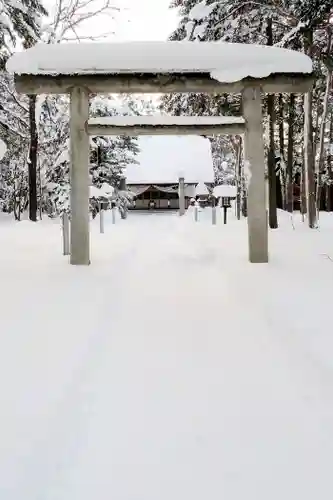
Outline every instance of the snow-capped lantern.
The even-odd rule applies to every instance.
[[[221,201],[222,207],[229,208],[231,207],[231,198],[228,196],[222,196]]]

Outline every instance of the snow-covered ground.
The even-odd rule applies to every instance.
[[[190,216],[131,213],[127,221],[119,221],[113,226],[107,217],[105,235],[98,234],[98,220],[92,224],[92,265],[87,268],[71,267],[61,253],[61,234],[58,222],[14,223],[4,216],[0,220],[1,269],[0,420],[0,498],[6,500],[172,500],[222,500],[327,500],[332,498],[333,414],[333,345],[331,324],[333,268],[333,217],[323,214],[320,230],[309,230],[295,218],[293,226],[288,215],[280,214],[281,229],[270,233],[271,264],[267,265],[248,264],[246,222],[231,219],[227,226],[212,226],[206,211],[195,224]]]

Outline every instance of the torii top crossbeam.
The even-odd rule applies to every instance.
[[[23,52],[15,54],[8,62],[7,69],[15,75],[17,90],[27,94],[50,93],[68,93],[74,84],[84,86],[94,93],[131,92],[135,93],[154,92],[182,92],[239,93],[248,85],[260,85],[264,92],[306,92],[311,86],[312,62],[305,54],[275,47],[217,42],[128,42],[124,43],[39,44]]]

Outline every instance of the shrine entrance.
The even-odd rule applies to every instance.
[[[248,216],[249,260],[254,263],[268,263],[268,224],[267,217],[262,104],[262,93],[307,93],[313,86],[312,63],[309,57],[298,52],[272,47],[215,42],[130,42],[128,43],[40,44],[12,56],[7,64],[8,71],[14,74],[17,91],[26,94],[70,94],[71,184],[71,220],[70,263],[74,265],[90,265],[89,220],[89,135],[189,134],[208,135],[227,134],[244,135],[246,165],[249,171],[248,192]],[[125,93],[178,93],[242,94],[243,118],[206,116],[200,117],[117,117],[89,120],[89,98],[90,94]]]

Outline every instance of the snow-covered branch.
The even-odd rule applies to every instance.
[[[296,35],[300,32],[300,30],[306,26],[307,25],[303,22],[299,22],[296,26],[292,28],[289,32],[285,34],[281,40],[277,43],[274,45],[278,47],[283,47],[289,42],[293,39],[294,39]]]

